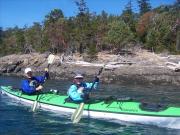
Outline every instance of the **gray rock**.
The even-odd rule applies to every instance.
[[[17,73],[21,71],[21,67],[16,67],[16,70],[15,68],[14,73]]]
[[[121,85],[122,84],[155,84],[172,84],[180,86],[180,72],[175,72],[165,67],[156,65],[150,62],[148,65],[144,64],[137,64],[127,65],[127,64],[118,68],[110,69],[104,69],[100,77],[100,81],[106,83],[116,83]],[[35,54],[37,55],[17,56],[13,56],[13,61],[11,57],[10,61],[9,63],[9,58],[4,57],[2,63],[0,60],[0,73],[9,73],[19,75],[23,75],[23,71],[25,67],[32,67],[35,75],[39,75],[40,73],[42,74],[44,70],[47,66],[47,61],[44,55],[39,54],[39,55]],[[69,79],[72,80],[74,75],[74,71],[79,71],[83,73],[85,77],[86,80],[93,81],[94,77],[98,72],[101,67],[89,66],[85,66],[69,64],[63,63],[62,65],[59,61],[55,61],[49,68],[50,76],[53,79],[61,79],[65,80]]]
[[[8,65],[6,62],[3,66],[2,64],[1,71],[3,73],[7,73],[7,69]]]
[[[17,66],[18,65],[9,65],[7,68],[7,73],[10,73],[14,71]]]

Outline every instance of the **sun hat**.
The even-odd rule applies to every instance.
[[[27,73],[32,71],[31,68],[26,68],[24,71],[26,75]]]
[[[75,78],[73,79],[84,78],[83,75],[79,74],[77,74],[73,77]]]

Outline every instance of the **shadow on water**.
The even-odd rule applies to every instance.
[[[155,126],[138,124],[134,124],[126,122],[116,122],[104,120],[90,119],[86,118],[82,118],[81,122],[77,124],[72,124],[70,118],[71,116],[67,114],[56,113],[47,111],[39,110],[32,114],[31,108],[23,105],[5,96],[0,95],[0,134],[4,135],[8,134],[9,135],[55,135],[78,135],[76,134],[85,135],[120,135],[118,134],[128,135],[176,135],[180,134],[180,130],[169,129],[167,128],[162,128]],[[137,101],[160,102],[176,105],[180,105],[180,93],[179,89],[175,86],[152,86],[154,85],[147,86],[143,86],[131,85],[121,86],[113,84],[109,85],[101,85],[99,90],[93,93],[93,97],[102,96],[106,96],[113,95],[134,97]],[[66,94],[66,91],[71,83],[72,82],[62,81],[49,80],[44,86],[46,90],[53,89],[59,90],[61,94]],[[10,85],[19,87],[20,85],[21,78],[15,77],[6,77],[0,76],[0,85]]]

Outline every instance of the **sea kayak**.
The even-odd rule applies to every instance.
[[[89,118],[112,119],[110,120],[121,121],[125,121],[137,123],[156,125],[158,126],[174,128],[180,129],[180,107],[167,106],[165,107],[158,106],[159,108],[154,110],[150,108],[151,109],[149,109],[142,105],[142,103],[129,100],[107,100],[103,99],[99,100],[95,99],[94,101],[92,100],[89,102],[85,103],[83,114],[85,116]],[[79,104],[71,102],[67,100],[68,98],[67,96],[53,93],[43,93],[39,95],[37,108],[47,109],[50,110],[58,112],[62,112],[72,114],[78,106]],[[28,105],[28,104],[32,106],[34,102],[36,99],[37,95],[27,95],[21,92],[20,90],[12,88],[11,86],[1,86],[1,93]]]

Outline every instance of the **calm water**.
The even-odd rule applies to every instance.
[[[68,115],[52,112],[40,110],[32,114],[31,108],[13,100],[4,95],[0,95],[0,135],[62,135],[121,135],[119,134],[126,135],[180,135],[180,130],[171,129],[148,125],[127,123],[128,122],[115,122],[104,120],[92,119],[82,118],[79,124],[72,124],[70,120],[70,115]],[[139,101],[158,102],[180,106],[180,89],[176,86],[142,86],[130,85],[126,86],[108,85],[101,85],[100,90],[94,93],[93,96],[103,96],[112,95],[127,96],[132,97]],[[60,94],[61,93],[65,94],[67,89],[72,82],[50,80],[44,86],[46,90],[51,88],[60,90]],[[9,85],[19,87],[19,83],[22,78],[14,77],[8,77],[0,76],[0,85]]]

